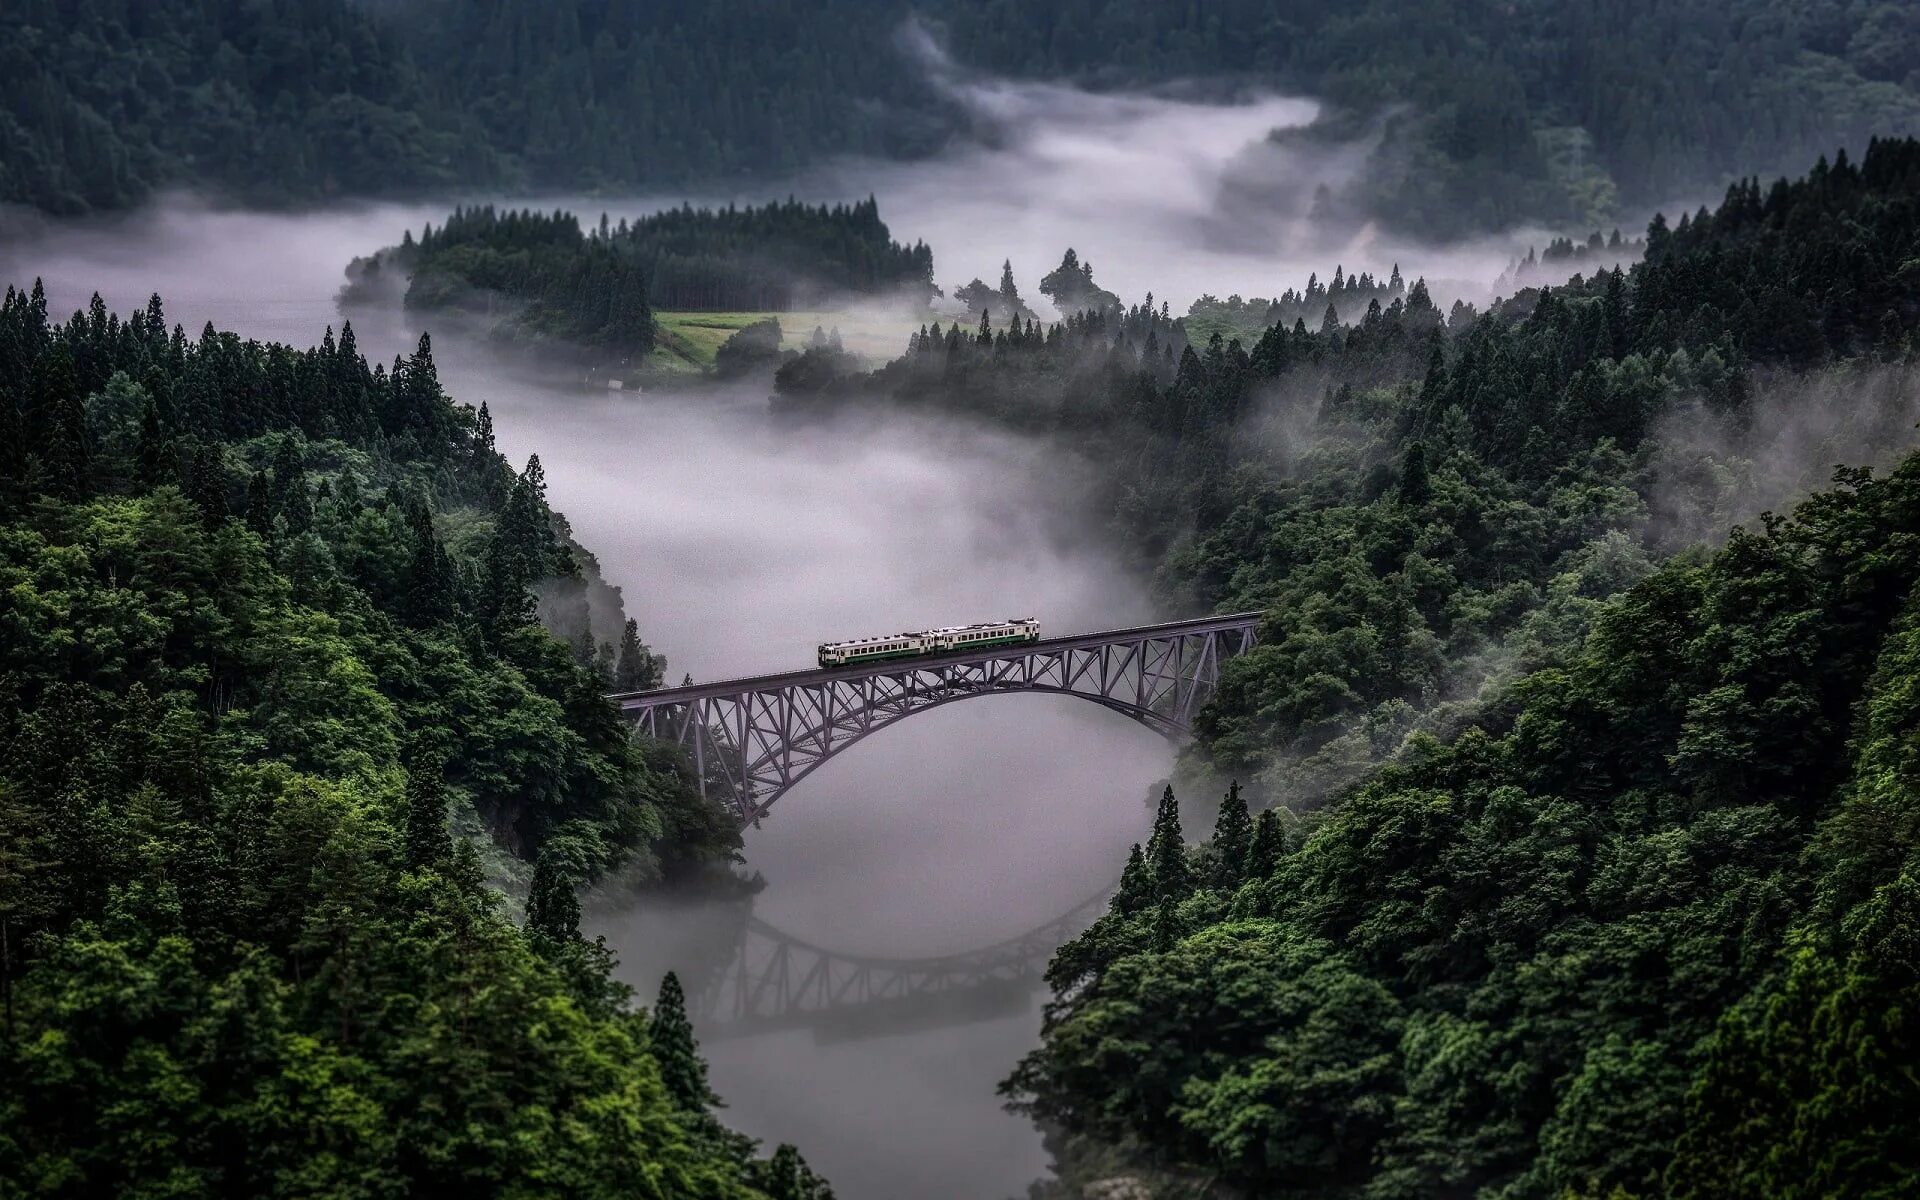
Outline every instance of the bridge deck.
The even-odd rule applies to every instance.
[[[1109,643],[1143,637],[1195,634],[1242,627],[1259,622],[1263,613],[1249,612],[1043,639],[1035,642],[1009,644],[982,650],[886,660],[882,662],[759,675],[636,692],[612,694],[609,698],[625,711],[655,707],[659,705],[737,695],[741,693],[827,683],[927,669],[954,664],[968,664],[1024,657],[1038,653],[1096,647]]]

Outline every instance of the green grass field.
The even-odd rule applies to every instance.
[[[784,348],[803,349],[814,329],[839,330],[845,348],[874,365],[904,354],[909,335],[918,330],[920,321],[903,311],[889,311],[876,308],[782,312],[656,312],[655,317],[658,333],[649,366],[666,373],[700,373],[710,368],[720,345],[737,330],[769,317],[780,321]]]

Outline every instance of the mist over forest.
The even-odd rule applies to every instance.
[[[17,0],[0,26],[0,1197],[351,1196],[1413,1200],[1897,1197],[1920,1192],[1920,541],[1920,8],[1884,0],[989,2],[553,0]]]

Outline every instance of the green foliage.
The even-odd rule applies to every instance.
[[[1721,209],[1650,230],[1646,263],[1446,322],[1401,307],[1320,333],[1272,328],[1250,356],[1185,354],[1172,379],[1107,412],[1150,433],[1112,438],[1110,460],[1163,464],[1148,499],[1190,521],[1196,539],[1168,556],[1162,575],[1226,606],[1268,608],[1261,647],[1232,661],[1199,730],[1214,767],[1256,766],[1263,788],[1305,814],[1262,813],[1249,832],[1230,798],[1211,846],[1174,851],[1172,794],[1110,911],[1054,959],[1044,1041],[1007,1082],[1010,1097],[1043,1120],[1262,1196],[1899,1196],[1920,1185],[1920,1096],[1912,1072],[1920,916],[1920,690],[1920,454],[1884,473],[1849,467],[1791,513],[1734,529],[1717,552],[1682,548],[1701,525],[1666,526],[1664,421],[1718,412],[1732,431],[1761,419],[1752,380],[1812,371],[1845,404],[1850,382],[1911,364],[1920,282],[1898,267],[1920,250],[1920,142],[1877,142],[1859,166],[1839,157],[1792,184],[1735,184]],[[1244,398],[1308,371],[1335,382],[1306,421],[1315,448],[1289,461],[1249,435]],[[1911,408],[1883,436],[1910,439]]]
[[[567,942],[577,937],[581,913],[576,881],[562,861],[564,854],[555,846],[549,846],[536,860],[526,905],[528,930],[554,942]]]
[[[772,1200],[834,1200],[834,1194],[826,1181],[814,1174],[793,1146],[782,1144],[764,1164],[755,1164],[754,1183]]]
[[[1112,470],[1109,484],[1118,522],[1157,570],[1169,606],[1268,611],[1261,647],[1226,664],[1219,693],[1197,723],[1214,761],[1263,792],[1306,807],[1334,794],[1417,731],[1447,733],[1465,705],[1513,671],[1547,665],[1584,631],[1596,600],[1644,575],[1648,560],[1723,530],[1728,509],[1757,513],[1770,499],[1752,484],[1769,459],[1801,459],[1813,486],[1831,462],[1793,423],[1815,419],[1867,455],[1908,436],[1913,414],[1905,363],[1920,307],[1920,279],[1896,266],[1920,255],[1911,193],[1920,182],[1920,146],[1883,140],[1857,165],[1840,156],[1792,184],[1736,183],[1718,212],[1692,215],[1652,241],[1647,262],[1550,289],[1528,289],[1485,315],[1461,307],[1444,319],[1419,280],[1384,310],[1372,303],[1356,323],[1311,332],[1303,321],[1265,326],[1255,342],[1187,343],[1190,326],[1146,305],[1073,318],[1048,330],[920,331],[902,358],[871,374],[783,372],[780,404],[794,410],[876,395],[1061,435]],[[1843,410],[1814,418],[1754,402],[1757,388],[1799,386],[1792,372],[1831,367],[1819,378]],[[1882,373],[1889,399],[1872,399]]]
[[[1232,783],[1220,807],[1211,842],[1211,881],[1216,890],[1231,892],[1246,877],[1254,834],[1254,822],[1249,813],[1237,781]]]
[[[777,317],[769,317],[743,326],[731,334],[716,348],[713,364],[715,373],[722,378],[737,378],[768,367],[777,367],[783,359],[782,344],[784,334]]]
[[[676,975],[669,971],[663,980],[648,1028],[649,1049],[660,1069],[668,1093],[680,1108],[691,1114],[703,1115],[720,1101],[708,1084],[705,1065],[698,1055],[698,1048],[686,1010],[684,993]]]
[[[627,367],[644,359],[656,343],[654,309],[788,311],[825,298],[902,292],[921,302],[932,292],[932,256],[923,242],[907,248],[892,240],[873,199],[854,204],[816,207],[795,202],[713,210],[671,209],[583,234],[573,214],[457,208],[444,224],[350,266],[350,295],[374,297],[397,275],[410,309],[465,311],[486,322],[500,337],[557,340],[599,352],[612,363]],[[764,328],[732,349],[723,368],[759,343],[760,356],[778,359],[778,324],[768,345]]]
[[[404,840],[404,861],[413,868],[442,868],[448,865],[452,852],[452,844],[447,828],[446,798],[442,778],[444,764],[437,755],[430,751],[409,762],[406,769]]]
[[[1156,903],[1163,906],[1176,904],[1190,895],[1194,885],[1193,871],[1188,859],[1188,850],[1181,827],[1177,801],[1169,785],[1164,789],[1146,850],[1145,861],[1152,883],[1152,894]]]
[[[1075,250],[1068,248],[1060,265],[1041,279],[1038,290],[1050,299],[1062,316],[1088,311],[1102,311],[1121,308],[1122,302],[1118,296],[1097,286],[1093,280],[1091,262],[1081,262]]]
[[[358,356],[350,328],[306,352],[166,328],[159,300],[123,321],[99,305],[54,326],[38,287],[0,300],[0,419],[21,435],[0,464],[0,725],[0,1161],[7,1195],[759,1195],[745,1143],[693,1127],[676,1106],[602,947],[578,940],[573,883],[636,857],[645,876],[730,854],[738,837],[664,748],[630,742],[595,675],[534,620],[526,587],[579,569],[544,498],[537,459],[516,479],[494,451],[485,419],[441,393],[427,340],[388,373]],[[533,931],[518,929],[482,877],[473,843],[449,839],[448,804],[471,805],[504,846],[537,859]]]
[[[1920,557],[1905,532],[1920,512],[1920,456],[1883,481],[1860,475],[1758,534],[1739,534],[1708,563],[1675,562],[1607,605],[1569,664],[1521,680],[1504,732],[1476,730],[1369,776],[1225,909],[1202,892],[1183,902],[1170,944],[1159,911],[1114,915],[1061,955],[1081,979],[1050,1008],[1045,1044],[1013,1078],[1017,1096],[1040,1117],[1145,1143],[1275,1196],[1348,1188],[1398,1196],[1484,1188],[1538,1195],[1659,1192],[1665,1179],[1689,1194],[1725,1194],[1728,1177],[1747,1180],[1739,1194],[1897,1194],[1913,1182],[1911,1044],[1913,854],[1880,867],[1865,901],[1830,921],[1812,917],[1807,848],[1862,828],[1855,813],[1876,731],[1851,719],[1880,688],[1908,689],[1909,623],[1895,620],[1920,583]],[[1832,860],[1855,872],[1862,860],[1836,848]],[[1878,842],[1858,853],[1889,859]]]

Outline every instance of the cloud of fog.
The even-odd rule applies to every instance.
[[[673,671],[703,679],[806,666],[819,639],[1032,612],[1051,630],[1134,623],[1151,612],[1135,581],[1106,556],[1079,517],[1071,462],[1035,444],[938,422],[861,417],[809,428],[767,423],[760,392],[630,396],[564,395],[494,382],[492,408],[509,447],[540,446],[554,500],[602,562]],[[755,914],[799,938],[854,954],[937,954],[986,945],[1050,921],[1106,881],[1149,824],[1142,785],[1169,769],[1168,746],[1123,718],[1083,702],[1012,694],[949,706],[918,716],[847,751],[778,802],[764,826],[747,834],[746,856],[770,884],[754,901]],[[992,1088],[1037,1034],[1038,1006],[977,1024],[826,1044],[804,1031],[708,1045],[729,1121],[757,1137],[797,1141],[846,1197],[1018,1194],[1045,1166],[1032,1126],[999,1110]],[[693,920],[726,921],[645,903],[637,910],[598,918],[628,977],[646,994],[666,968],[697,965],[683,936]]]
[[[1836,467],[1866,466],[1884,471],[1920,445],[1920,372],[1910,365],[1867,364],[1815,373],[1764,372],[1757,375],[1749,412],[1739,420],[1695,402],[1678,407],[1656,426],[1648,486],[1651,539],[1670,548],[1696,542],[1721,543],[1731,528],[1754,521],[1763,511],[1786,512],[1801,499],[1830,485]]]
[[[1029,296],[1070,245],[1094,265],[1096,281],[1132,303],[1150,292],[1181,310],[1202,293],[1272,296],[1337,266],[1384,275],[1398,262],[1409,279],[1424,274],[1443,302],[1458,297],[1482,304],[1499,272],[1550,235],[1537,229],[1447,246],[1314,218],[1315,198],[1323,186],[1337,194],[1364,170],[1373,139],[1336,143],[1296,136],[1320,115],[1316,100],[1257,92],[1208,96],[1192,87],[1128,92],[1094,92],[1062,84],[1011,80],[972,72],[950,60],[923,27],[910,23],[900,35],[904,51],[923,66],[929,83],[966,115],[968,135],[938,160],[914,163],[850,161],[800,176],[791,186],[800,194],[826,199],[875,193],[894,235],[933,245],[938,282],[949,291],[976,277],[996,285],[1002,261],[1011,258],[1019,284]]]

